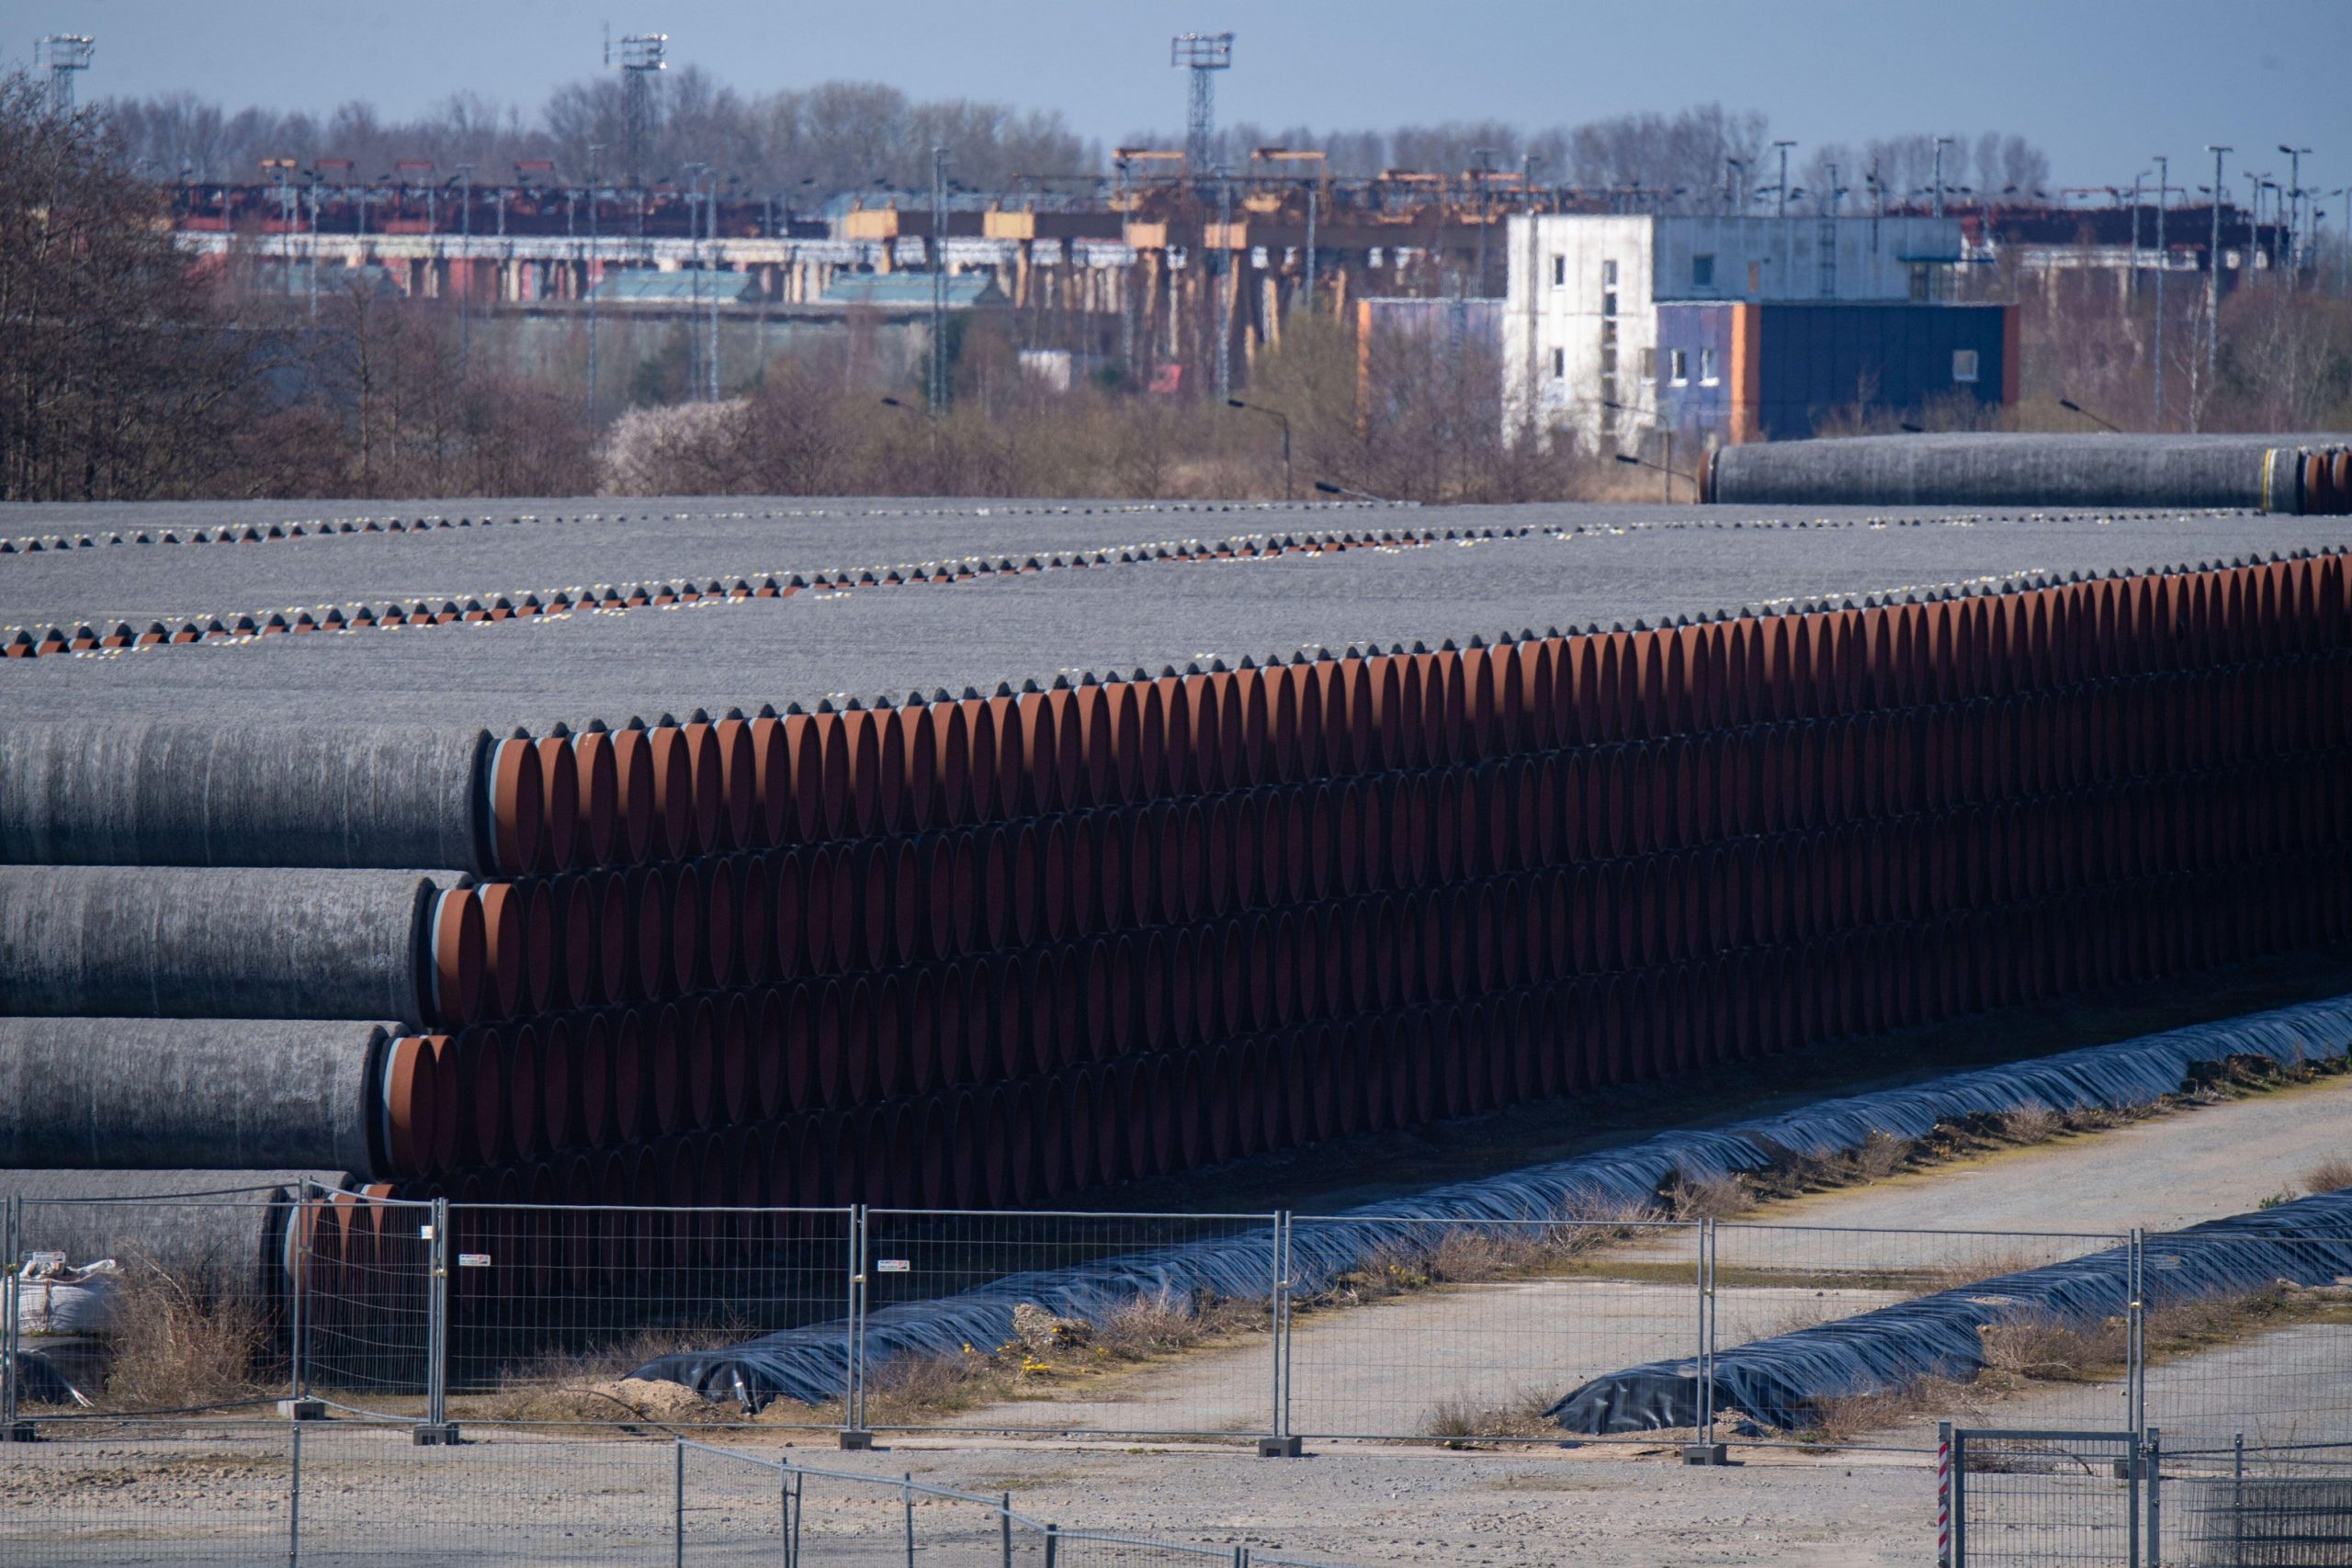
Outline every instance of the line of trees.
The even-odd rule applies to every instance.
[[[1112,175],[1107,150],[1073,131],[1060,113],[971,99],[918,99],[885,84],[842,80],[766,93],[741,93],[691,63],[652,78],[654,117],[643,176],[659,182],[699,163],[750,194],[780,197],[805,209],[845,193],[928,192],[933,148],[947,147],[959,189],[1000,195],[1074,194]],[[565,180],[585,179],[596,147],[601,178],[628,179],[626,90],[616,72],[560,85],[535,114],[462,92],[413,120],[387,120],[366,102],[345,103],[322,118],[252,107],[232,112],[187,93],[111,100],[104,107],[133,167],[161,180],[251,181],[265,157],[346,157],[362,180],[390,173],[401,160],[426,159],[445,176],[470,163],[479,184],[497,181],[522,161],[550,160]],[[1364,178],[1390,169],[1456,174],[1484,165],[1510,174],[1531,157],[1540,185],[1639,193],[1644,209],[1695,212],[1735,209],[1777,177],[1766,116],[1712,104],[1533,130],[1494,119],[1354,130],[1236,121],[1216,133],[1214,157],[1239,171],[1261,146],[1323,150],[1334,176]],[[1810,149],[1790,174],[1801,210],[1827,203],[1833,165],[1850,212],[1882,187],[1890,204],[1911,198],[1932,184],[1937,136],[1919,133]],[[1993,132],[1945,138],[1946,188],[2030,201],[2050,187],[2049,159],[2021,138]],[[1181,133],[1141,128],[1121,145],[1178,147]]]

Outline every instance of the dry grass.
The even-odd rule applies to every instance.
[[[1500,1406],[1488,1406],[1456,1398],[1443,1399],[1431,1408],[1421,1427],[1421,1436],[1442,1440],[1449,1447],[1465,1447],[1484,1438],[1548,1438],[1555,1441],[1564,1439],[1563,1428],[1545,1415],[1555,1397],[1539,1389],[1529,1388]]]
[[[273,1391],[260,1381],[260,1365],[272,1339],[269,1319],[261,1306],[223,1290],[199,1273],[164,1267],[151,1259],[131,1258],[123,1266],[114,1308],[113,1355],[107,1370],[103,1403],[113,1408],[157,1411],[254,1403],[268,1398]]]
[[[1082,1390],[1091,1379],[1243,1334],[1270,1331],[1272,1314],[1267,1301],[1203,1297],[1193,1301],[1165,1292],[1131,1298],[1082,1333],[1049,1340],[1012,1338],[992,1348],[967,1345],[946,1356],[899,1355],[876,1363],[867,1376],[866,1419],[874,1426],[909,1425],[999,1402],[1048,1398]],[[794,1404],[785,1418],[797,1420],[809,1416],[811,1408]],[[839,1411],[836,1406],[817,1407],[817,1415]]]
[[[1928,1376],[1897,1389],[1830,1398],[1816,1404],[1815,1424],[1799,1435],[1809,1440],[1835,1446],[1851,1443],[1871,1434],[1928,1421],[1977,1416],[1985,1407],[1983,1393],[1975,1385]]]
[[[1549,1276],[1564,1272],[1594,1252],[1645,1234],[1661,1217],[1649,1210],[1633,1210],[1613,1216],[1576,1222],[1446,1225],[1428,1238],[1393,1239],[1374,1250],[1359,1268],[1341,1274],[1326,1292],[1295,1303],[1299,1310],[1354,1305],[1408,1292],[1445,1286]]]
[[[1665,1194],[1669,1214],[1677,1221],[1731,1219],[1754,1208],[1756,1200],[1747,1185],[1735,1177],[1696,1176],[1679,1169]]]
[[[2007,1141],[2018,1145],[2033,1145],[2048,1142],[2059,1135],[2064,1129],[2062,1119],[2056,1112],[2041,1106],[2006,1111],[1996,1119],[2000,1135]]]
[[[526,1422],[573,1422],[628,1425],[642,1420],[671,1423],[725,1419],[738,1414],[678,1385],[629,1378],[635,1369],[662,1356],[738,1343],[764,1331],[743,1316],[722,1315],[695,1324],[640,1330],[584,1349],[547,1353],[502,1366],[496,1389],[467,1404],[466,1413],[479,1419]],[[673,1389],[692,1404],[679,1404],[648,1390]]]
[[[2338,1191],[2352,1187],[2352,1157],[2339,1156],[2327,1158],[2312,1168],[2303,1178],[2303,1183],[2309,1192],[2315,1194]]]

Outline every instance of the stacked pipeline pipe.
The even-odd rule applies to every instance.
[[[2352,447],[2341,437],[1995,434],[1953,434],[1876,436],[1747,445],[1712,451],[1702,461],[1699,490],[1702,502],[1732,504],[2084,507],[2243,510],[2295,514],[2352,514]]]
[[[50,1083],[43,1116],[73,1104],[73,1130],[5,1129],[24,1160],[119,1166],[144,1142],[158,1160],[328,1161],[398,1197],[555,1204],[1023,1206],[1275,1150],[1479,1112],[2346,938],[2352,908],[2352,589],[2340,556],[1822,611],[1245,666],[933,702],[736,716],[453,745],[384,780],[333,773],[331,739],[248,736],[252,748],[325,771],[318,787],[172,792],[172,778],[266,776],[231,743],[150,729],[107,754],[56,733],[10,739],[39,766],[5,783],[9,853],[45,844],[127,860],[192,837],[191,866],[19,866],[0,872],[0,1009],[103,1021],[0,1032],[0,1071]],[[117,1072],[58,1069],[81,1041],[198,1089],[171,1104]],[[535,1254],[597,1262],[594,1225],[538,1215]],[[431,846],[453,873],[369,869],[373,813],[387,840]],[[295,842],[331,867],[222,869]],[[743,1242],[723,1227],[675,1236],[682,1256],[716,1256]],[[85,784],[111,766],[130,787],[94,803]]]

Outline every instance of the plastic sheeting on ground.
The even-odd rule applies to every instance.
[[[1984,1328],[2019,1321],[2089,1328],[2126,1314],[2129,1301],[2129,1247],[2112,1247],[2081,1258],[1994,1277],[1866,1313],[1718,1351],[1711,1363],[1714,1409],[1740,1413],[1767,1427],[1788,1431],[1813,1427],[1825,1400],[1896,1391],[1927,1376],[1965,1382],[1985,1370]],[[2281,1280],[2300,1286],[2331,1285],[2352,1272],[2352,1190],[2324,1194],[2143,1238],[2143,1269],[2149,1307],[2267,1288]],[[1649,1363],[1590,1381],[1545,1412],[1567,1432],[1596,1435],[1692,1427],[1699,1423],[1700,1366],[1687,1359]]]
[[[1337,1215],[1295,1219],[1290,1237],[1292,1293],[1312,1297],[1380,1255],[1425,1251],[1430,1221],[1476,1224],[1589,1218],[1653,1204],[1667,1183],[1764,1169],[1789,1153],[1818,1157],[1860,1147],[1873,1131],[1905,1139],[1925,1136],[1940,1122],[2020,1110],[2122,1109],[2181,1090],[2197,1066],[2235,1057],[2263,1058],[2282,1066],[2346,1055],[2352,1046],[2352,995],[1853,1096],[1713,1130],[1673,1130],[1625,1146],[1362,1206]],[[1002,1277],[969,1290],[874,1309],[865,1315],[865,1361],[872,1367],[897,1356],[945,1357],[1009,1341],[1013,1306],[1030,1302],[1058,1315],[1095,1322],[1140,1296],[1189,1303],[1198,1298],[1263,1299],[1271,1275],[1272,1221],[1220,1236]],[[758,1409],[778,1395],[813,1404],[842,1396],[847,1385],[849,1325],[840,1320],[786,1330],[727,1348],[661,1356],[632,1375],[671,1381]]]

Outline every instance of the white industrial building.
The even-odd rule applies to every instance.
[[[1728,439],[1753,439],[1756,429],[1736,426],[1741,373],[1753,381],[1755,367],[1730,361],[1756,348],[1729,306],[1935,303],[1950,297],[1951,268],[1962,259],[1962,230],[1956,220],[1928,218],[1817,218],[1538,215],[1510,220],[1508,293],[1501,328],[1505,419],[1510,431],[1571,429],[1594,447],[1630,446],[1649,428],[1715,424]],[[1669,306],[1715,307],[1694,313],[1688,343],[1678,339]],[[1695,325],[1711,320],[1728,330]]]

